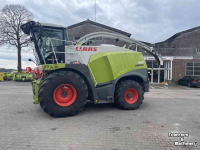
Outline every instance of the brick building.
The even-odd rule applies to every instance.
[[[199,75],[200,77],[200,27],[196,27],[176,34],[171,37],[163,42],[155,43],[154,47],[162,56],[164,60],[164,67],[159,67],[158,65],[152,66],[149,65],[149,69],[153,76],[152,82],[161,82],[165,80],[172,80],[176,82],[177,84],[178,79],[179,79],[186,75],[190,75],[194,76]],[[148,61],[148,59],[147,58],[147,63],[149,64],[153,61]],[[160,81],[157,77],[160,73]],[[162,79],[161,81],[161,77],[162,75]],[[164,79],[163,77],[164,74]]]
[[[159,83],[163,82],[168,80],[178,82],[176,81],[186,75],[200,75],[200,27],[196,27],[176,34],[171,37],[163,42],[153,44],[144,42],[146,44],[150,46],[155,48],[162,56],[164,61],[164,66],[159,66],[153,57],[142,51],[147,63],[150,82]],[[94,32],[110,32],[124,35],[130,37],[132,34],[101,24],[88,20],[66,27],[68,28],[69,41],[73,41],[77,40],[87,34]],[[95,38],[91,40],[91,45],[112,44],[117,46],[121,46],[128,45],[127,43],[121,41],[117,42],[113,39],[111,39],[100,37]]]

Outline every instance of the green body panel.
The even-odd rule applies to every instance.
[[[33,94],[34,104],[38,104],[39,103],[38,94],[39,89],[41,82],[42,84],[42,79],[40,79],[32,81],[32,86]],[[56,70],[61,68],[65,68],[65,64],[64,63],[60,63],[58,64],[49,64],[41,65],[42,69],[43,70],[47,71]]]
[[[39,103],[38,94],[39,89],[41,82],[42,84],[42,79],[40,79],[32,81],[32,86],[33,94],[34,104],[38,104]],[[65,64],[64,63],[61,63],[57,64],[45,64],[38,67],[42,67],[42,70],[48,71],[55,70],[62,68],[65,68]]]
[[[89,65],[91,69],[90,72],[94,84],[96,79],[97,84],[99,84],[111,81],[116,79],[124,74],[134,70],[143,69],[147,69],[147,66],[144,58],[142,53],[141,52],[128,51],[124,52],[104,52],[92,55],[91,56],[89,61]],[[95,76],[95,81],[94,79]],[[92,69],[92,73],[91,72]]]
[[[38,104],[39,102],[38,95],[39,87],[42,81],[42,79],[40,79],[32,81],[32,86],[33,94],[34,104]]]
[[[5,75],[4,79],[7,80],[11,80],[13,78],[13,74],[9,72],[6,72]]]
[[[35,73],[17,73],[13,75],[13,80],[16,81],[32,81],[36,79],[35,75],[33,74]]]
[[[57,64],[46,64],[42,65],[42,70],[50,70],[48,71],[53,70],[54,70],[62,68],[65,68],[65,63],[59,63]]]

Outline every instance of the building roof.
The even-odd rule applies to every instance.
[[[138,42],[141,42],[151,47],[152,44],[148,42],[140,41]]]
[[[131,34],[117,29],[115,28],[110,27],[103,24],[102,24],[92,21],[88,19],[84,21],[73,25],[66,27],[69,29],[82,25],[86,23],[88,23],[101,27],[114,31],[120,33],[129,37],[131,36]]]
[[[187,33],[200,29],[200,26],[196,27],[180,32],[175,34],[171,37],[166,40],[165,41],[156,43],[156,44],[163,43],[165,42],[174,40],[174,39],[183,34]]]
[[[177,37],[183,34],[194,31],[200,29],[200,26],[196,27],[195,27],[181,32],[177,33],[165,41],[175,39]]]

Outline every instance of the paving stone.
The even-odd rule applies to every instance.
[[[184,139],[187,142],[197,142],[198,146],[200,143],[200,123],[199,119],[200,113],[199,109],[200,103],[198,94],[200,90],[199,88],[189,88],[170,87],[167,89],[158,88],[150,89],[152,91],[145,94],[145,100],[139,109],[131,111],[127,111],[116,108],[113,104],[109,104],[95,105],[91,103],[87,103],[83,110],[78,114],[76,116],[64,118],[53,118],[43,112],[39,105],[33,105],[31,83],[27,82],[23,83],[15,82],[10,82],[0,82],[0,150],[22,150],[20,149],[49,150],[85,150],[149,150],[167,150],[200,149],[200,147],[180,147],[174,146],[174,141],[180,141],[180,137],[168,137],[168,133],[189,133],[189,137]],[[191,95],[189,101],[188,100],[188,95]]]

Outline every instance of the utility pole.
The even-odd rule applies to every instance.
[[[96,21],[96,0],[95,1],[95,23]]]

